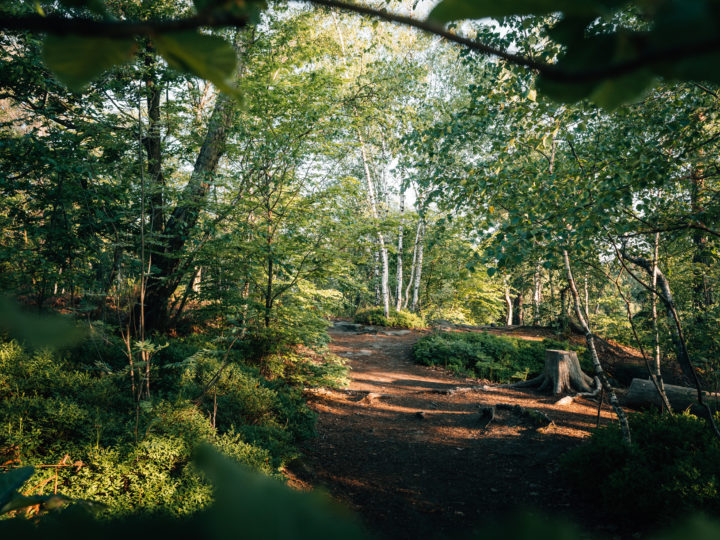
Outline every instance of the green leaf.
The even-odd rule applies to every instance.
[[[34,467],[22,467],[4,473],[0,475],[0,509],[8,503],[15,493],[34,473]]]
[[[132,59],[136,49],[135,41],[131,39],[115,39],[69,35],[65,36],[47,35],[43,43],[43,59],[46,65],[55,75],[58,80],[73,91],[79,91],[90,82],[103,72],[118,64],[124,63]]]
[[[487,17],[503,17],[513,15],[543,15],[558,12],[568,13],[578,15],[589,15],[598,16],[607,11],[607,6],[596,0],[460,0],[444,0],[431,11],[428,19],[441,23],[445,23],[456,20],[469,19],[479,19]]]
[[[219,37],[188,31],[157,35],[154,39],[154,43],[160,53],[170,66],[183,72],[190,73],[210,81],[223,91],[233,95],[237,95],[237,89],[230,84],[229,80],[234,73],[237,61],[236,53],[231,44]]]

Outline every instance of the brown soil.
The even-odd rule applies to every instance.
[[[564,486],[559,470],[558,458],[588,435],[595,426],[598,406],[593,400],[580,399],[568,406],[554,405],[557,399],[527,390],[486,387],[482,390],[442,394],[451,389],[481,385],[481,381],[455,378],[443,371],[413,364],[410,356],[411,346],[423,332],[400,336],[333,331],[331,351],[349,359],[352,383],[347,391],[315,391],[310,397],[311,406],[318,412],[318,436],[303,447],[305,458],[288,471],[291,484],[303,489],[323,488],[360,514],[370,531],[387,538],[427,538],[453,536],[508,513],[527,508],[568,516],[587,522],[592,512]],[[538,431],[527,419],[508,411],[498,411],[498,417],[483,430],[478,408],[501,403],[514,404],[546,413],[555,424]],[[608,406],[601,410],[601,423],[613,421]]]

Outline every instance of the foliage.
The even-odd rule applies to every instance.
[[[356,323],[390,327],[417,329],[426,327],[424,320],[419,316],[408,311],[391,309],[388,317],[384,317],[384,312],[382,307],[379,306],[375,307],[368,307],[359,309],[354,316],[354,320]]]
[[[69,497],[90,499],[106,504],[111,515],[140,510],[185,514],[202,508],[209,502],[210,490],[189,463],[192,450],[201,440],[212,444],[238,462],[273,476],[281,465],[296,456],[295,441],[314,434],[314,416],[300,395],[304,384],[332,384],[345,373],[336,360],[326,368],[320,361],[294,360],[287,376],[268,382],[255,369],[244,365],[236,355],[226,366],[209,393],[203,391],[222,366],[222,357],[207,342],[201,350],[197,338],[186,343],[175,340],[155,357],[153,399],[134,405],[129,388],[127,369],[115,366],[111,356],[95,345],[59,353],[46,351],[30,352],[11,341],[0,346],[0,410],[5,420],[0,442],[5,461],[33,465],[62,465],[56,469],[41,468],[37,474],[40,496],[54,484],[45,482],[57,472],[59,491]]]
[[[647,523],[660,521],[666,523],[679,516],[698,511],[717,515],[720,511],[718,484],[720,480],[720,443],[708,428],[706,421],[690,414],[662,415],[655,412],[633,414],[630,419],[634,442],[630,448],[623,443],[619,427],[615,423],[602,427],[584,444],[571,452],[563,459],[563,466],[567,477],[577,490],[594,499],[606,512],[621,519]]]
[[[531,341],[503,336],[498,336],[485,332],[437,332],[420,339],[413,347],[413,355],[416,362],[424,365],[441,366],[461,375],[482,378],[497,382],[506,382],[524,380],[541,372],[544,366],[545,350],[551,348],[567,350],[569,346],[567,342],[546,339],[542,341]]]
[[[30,520],[18,519],[0,521],[0,532],[8,537],[43,538],[50,534],[58,538],[76,537],[79,529],[84,535],[107,538],[136,538],[149,539],[164,534],[177,538],[208,538],[222,540],[246,536],[264,539],[317,538],[339,538],[359,539],[369,537],[356,519],[323,494],[298,492],[289,488],[276,479],[269,478],[240,465],[208,446],[202,444],[195,453],[193,469],[212,485],[212,504],[203,511],[181,518],[158,514],[150,516],[137,514],[119,519],[96,520],[76,506],[35,523]],[[10,473],[0,474],[0,485],[4,486]]]

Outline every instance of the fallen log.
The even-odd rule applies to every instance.
[[[628,406],[636,408],[662,408],[662,402],[655,386],[650,380],[634,378],[631,383],[625,399]],[[665,384],[664,387],[669,401],[673,409],[677,411],[682,411],[690,408],[691,412],[705,416],[706,410],[697,403],[697,390],[694,388]],[[715,393],[703,392],[703,396],[710,406],[716,409],[720,403],[720,393]]]

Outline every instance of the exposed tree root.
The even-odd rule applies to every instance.
[[[546,350],[546,356],[544,373],[532,379],[506,386],[512,388],[537,388],[539,392],[549,391],[554,395],[559,395],[567,393],[583,396],[596,396],[600,390],[599,380],[585,374],[580,367],[577,355],[574,351]]]

